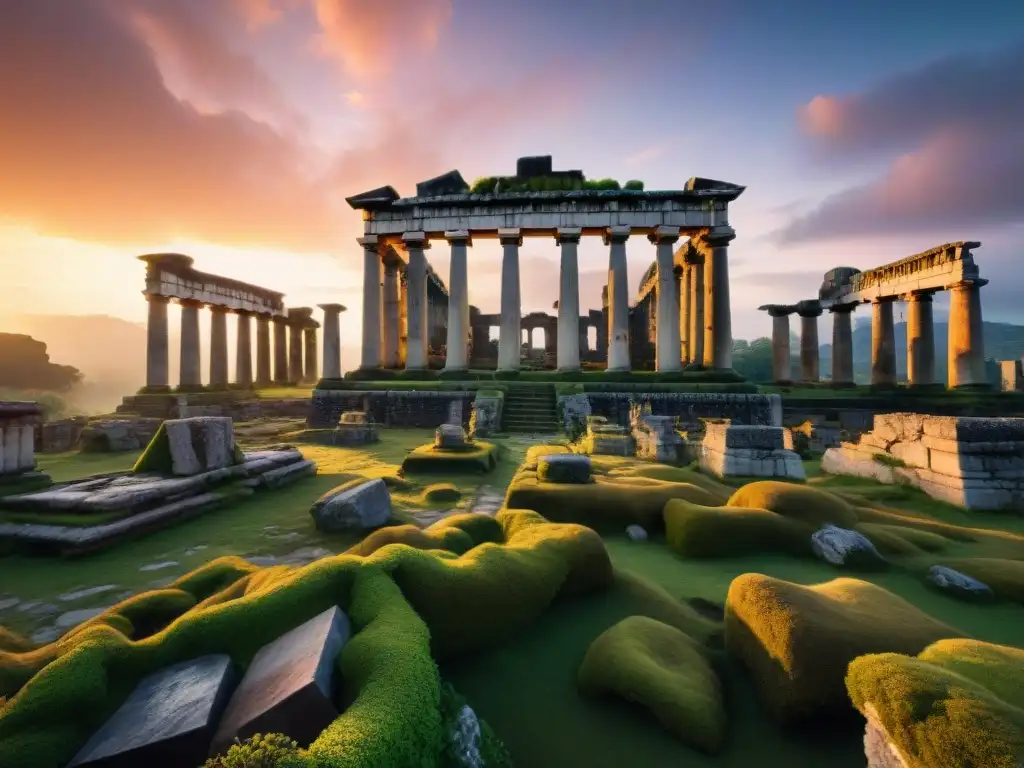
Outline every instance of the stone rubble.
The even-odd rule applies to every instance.
[[[333,440],[333,445],[348,447],[371,444],[379,440],[378,428],[365,411],[350,411],[341,414],[338,424],[334,427]]]
[[[805,479],[805,473],[799,454],[785,448],[785,429],[779,426],[751,426],[709,421],[705,425],[705,433],[700,445],[699,463],[702,470],[720,477],[765,477],[772,478]]]
[[[390,492],[383,479],[377,478],[352,486],[344,484],[323,494],[311,507],[310,512],[318,529],[324,532],[333,533],[352,531],[368,531],[382,526],[389,520],[392,510]]]
[[[874,416],[873,430],[862,435],[857,442],[844,442],[837,448],[828,448],[822,459],[822,470],[830,474],[845,475],[874,479],[885,484],[904,484],[919,488],[933,498],[968,509],[987,510],[1013,510],[1024,506],[1024,418],[997,418],[934,416],[912,413],[893,413]]]
[[[638,542],[642,542],[648,540],[648,532],[641,526],[636,524],[632,524],[626,527],[626,535],[633,541]]]
[[[949,567],[934,564],[929,570],[926,576],[927,581],[942,591],[954,597],[974,602],[990,602],[995,599],[995,595],[989,586],[980,581]]]
[[[887,564],[871,541],[861,533],[831,525],[826,525],[811,536],[811,549],[818,558],[834,566],[864,569],[875,569],[882,568]]]
[[[53,440],[58,441],[57,449],[70,450],[77,446],[84,452],[100,453],[113,452],[127,452],[139,450],[145,447],[157,432],[162,420],[157,418],[125,418],[123,419],[104,419],[88,421],[80,430],[78,440],[67,448],[63,448],[63,438],[70,440],[74,432],[74,425],[60,429],[54,428]],[[50,446],[48,450],[54,450],[55,446]],[[44,430],[44,439],[47,431],[48,426]]]

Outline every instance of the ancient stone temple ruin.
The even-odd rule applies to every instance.
[[[416,197],[403,198],[390,185],[347,198],[352,207],[363,212],[364,289],[361,369],[368,370],[397,366],[394,351],[400,332],[395,302],[405,305],[407,335],[405,369],[428,368],[429,335],[434,327],[429,316],[429,267],[425,254],[432,241],[445,240],[451,252],[445,337],[445,370],[457,372],[469,368],[471,343],[478,343],[468,302],[469,252],[474,240],[496,237],[503,247],[497,368],[500,372],[520,369],[523,322],[520,282],[519,249],[525,237],[551,237],[560,249],[558,316],[550,347],[559,371],[580,369],[583,334],[580,309],[578,247],[582,237],[601,237],[609,253],[608,305],[606,338],[608,371],[631,370],[627,244],[635,236],[646,237],[656,250],[653,294],[657,303],[656,361],[659,372],[679,371],[690,361],[715,370],[731,368],[732,339],[727,246],[736,236],[728,221],[728,204],[743,192],[743,186],[694,177],[681,190],[655,191],[583,188],[581,171],[552,172],[550,157],[520,158],[516,176],[497,179],[493,190],[474,195],[457,170],[418,185]],[[404,265],[407,278],[404,302],[399,296],[396,277]],[[681,237],[689,237],[684,258],[673,251]],[[476,329],[493,320],[479,316]]]
[[[199,311],[207,306],[211,312],[209,350],[210,372],[208,386],[211,390],[226,389],[231,385],[243,388],[316,382],[319,378],[317,355],[317,330],[320,326],[311,308],[285,308],[284,294],[229,278],[194,270],[192,258],[181,254],[166,253],[139,256],[147,265],[144,295],[149,303],[147,351],[146,393],[170,392],[169,366],[168,304],[173,300],[181,306],[179,391],[202,389]],[[340,375],[340,315],[346,308],[338,304],[319,305],[324,313],[325,338],[323,360],[324,375]],[[229,381],[227,315],[234,314],[237,320],[237,341],[235,353],[235,381]],[[256,358],[254,367],[252,353],[252,331],[253,317],[256,325]]]
[[[820,376],[817,320],[826,310],[833,314],[832,364],[831,379],[833,386],[853,386],[854,380],[852,314],[860,304],[872,304],[872,349],[871,384],[877,386],[896,385],[896,358],[893,305],[897,301],[908,301],[907,342],[908,381],[911,386],[935,386],[935,348],[932,303],[935,292],[950,291],[948,359],[948,388],[987,386],[982,328],[980,289],[989,281],[981,278],[971,251],[982,243],[965,241],[941,245],[910,257],[863,272],[849,267],[838,267],[826,273],[817,299],[802,301],[794,305],[766,305],[759,308],[773,317],[773,379],[778,382],[817,382]],[[794,378],[790,361],[790,314],[800,316],[800,370]]]

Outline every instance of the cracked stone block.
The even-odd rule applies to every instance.
[[[382,479],[378,478],[373,480],[355,485],[343,484],[323,494],[311,507],[310,512],[318,529],[328,533],[368,530],[380,527],[387,522],[391,514],[391,502],[390,491]]]
[[[334,702],[334,677],[337,657],[350,637],[351,629],[348,618],[336,605],[304,623],[265,646],[257,653],[228,705],[209,752],[214,755],[227,751],[235,739],[244,740],[258,733],[284,733],[305,748],[339,715]]]
[[[142,680],[124,703],[79,752],[67,768],[112,768],[177,768],[202,764],[207,757],[212,736],[236,680],[236,674],[229,656],[220,654],[205,656],[166,668]]]
[[[164,425],[170,449],[172,474],[179,476],[189,476],[212,470],[227,468],[235,463],[235,449],[232,418],[206,416],[192,418],[167,420]]]

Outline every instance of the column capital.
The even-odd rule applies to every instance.
[[[614,243],[624,243],[629,237],[631,233],[631,227],[627,225],[622,226],[614,226],[606,228],[602,236],[605,246]]]
[[[823,315],[823,309],[819,300],[805,300],[797,303],[796,308],[796,312],[800,317],[809,318],[815,318]]]
[[[967,279],[956,282],[946,286],[947,291],[948,290],[972,288],[971,287],[979,288],[983,287],[989,283],[989,280],[981,278],[975,278],[973,279]]]
[[[836,304],[828,307],[828,311],[833,314],[849,314],[856,310],[858,304],[852,303],[848,304]]]
[[[444,237],[450,245],[459,244],[464,244],[468,246],[472,246],[472,238],[471,233],[467,230],[446,230],[444,233]]]
[[[647,236],[650,242],[657,245],[662,244],[674,244],[680,238],[680,228],[671,226],[659,226]]]
[[[406,248],[412,248],[425,249],[429,248],[429,244],[426,233],[422,231],[404,232],[402,236],[402,241]]]
[[[227,309],[227,311],[233,312],[235,314],[241,316],[251,316],[256,314],[254,311],[243,308]]]
[[[703,242],[712,247],[718,247],[727,246],[736,236],[736,231],[731,227],[727,225],[713,227],[702,234],[700,238]]]
[[[907,294],[904,297],[906,301],[911,303],[932,302],[933,300],[933,291],[915,291]]]
[[[280,325],[289,325],[289,318],[285,315],[274,315],[270,318],[273,323]]]
[[[503,245],[510,245],[514,244],[518,246],[522,246],[523,240],[520,228],[516,227],[517,228],[498,228],[498,236],[499,242]]]
[[[170,302],[171,298],[161,294],[150,293],[146,291],[142,291],[143,295],[148,302],[155,303],[162,303],[166,304]]]
[[[379,239],[377,235],[367,235],[356,239],[360,246],[367,250],[377,252],[379,245]]]
[[[318,304],[317,306],[326,313],[339,313],[346,311],[347,309],[344,305],[333,303],[328,303],[326,304]]]
[[[872,299],[871,304],[877,304],[894,303],[900,300],[900,296],[879,296]]]
[[[563,243],[578,243],[582,235],[582,228],[567,228],[561,227],[556,229],[555,236],[556,243],[560,245]]]
[[[183,307],[189,307],[202,308],[207,305],[204,302],[194,299],[180,298],[178,300],[178,304]]]
[[[782,305],[770,304],[757,307],[759,311],[767,311],[771,317],[782,317],[787,316],[796,312],[798,308],[794,305]]]

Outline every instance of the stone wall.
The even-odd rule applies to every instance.
[[[728,419],[740,425],[781,426],[782,413],[781,396],[773,394],[686,393],[654,393],[634,392],[624,393],[594,392],[586,394],[592,415],[603,416],[611,423],[626,427],[630,425],[630,409],[634,404],[649,405],[651,414],[658,416],[671,416],[679,419],[679,428],[684,430],[700,426],[700,420],[709,418]]]
[[[468,427],[475,393],[464,391],[413,391],[397,390],[379,391],[315,390],[308,410],[307,426],[311,428],[328,428],[336,425],[342,413],[348,411],[364,411],[377,423],[389,427],[424,428],[434,428],[448,422],[453,401],[462,401],[463,426]]]
[[[1024,508],[1024,418],[995,418],[934,416],[911,413],[893,413],[875,416],[873,430],[860,436],[857,442],[847,442],[826,451],[822,459],[822,468],[826,473],[872,478],[886,484],[905,484],[920,488],[931,497],[969,509],[990,510],[1008,510]]]

